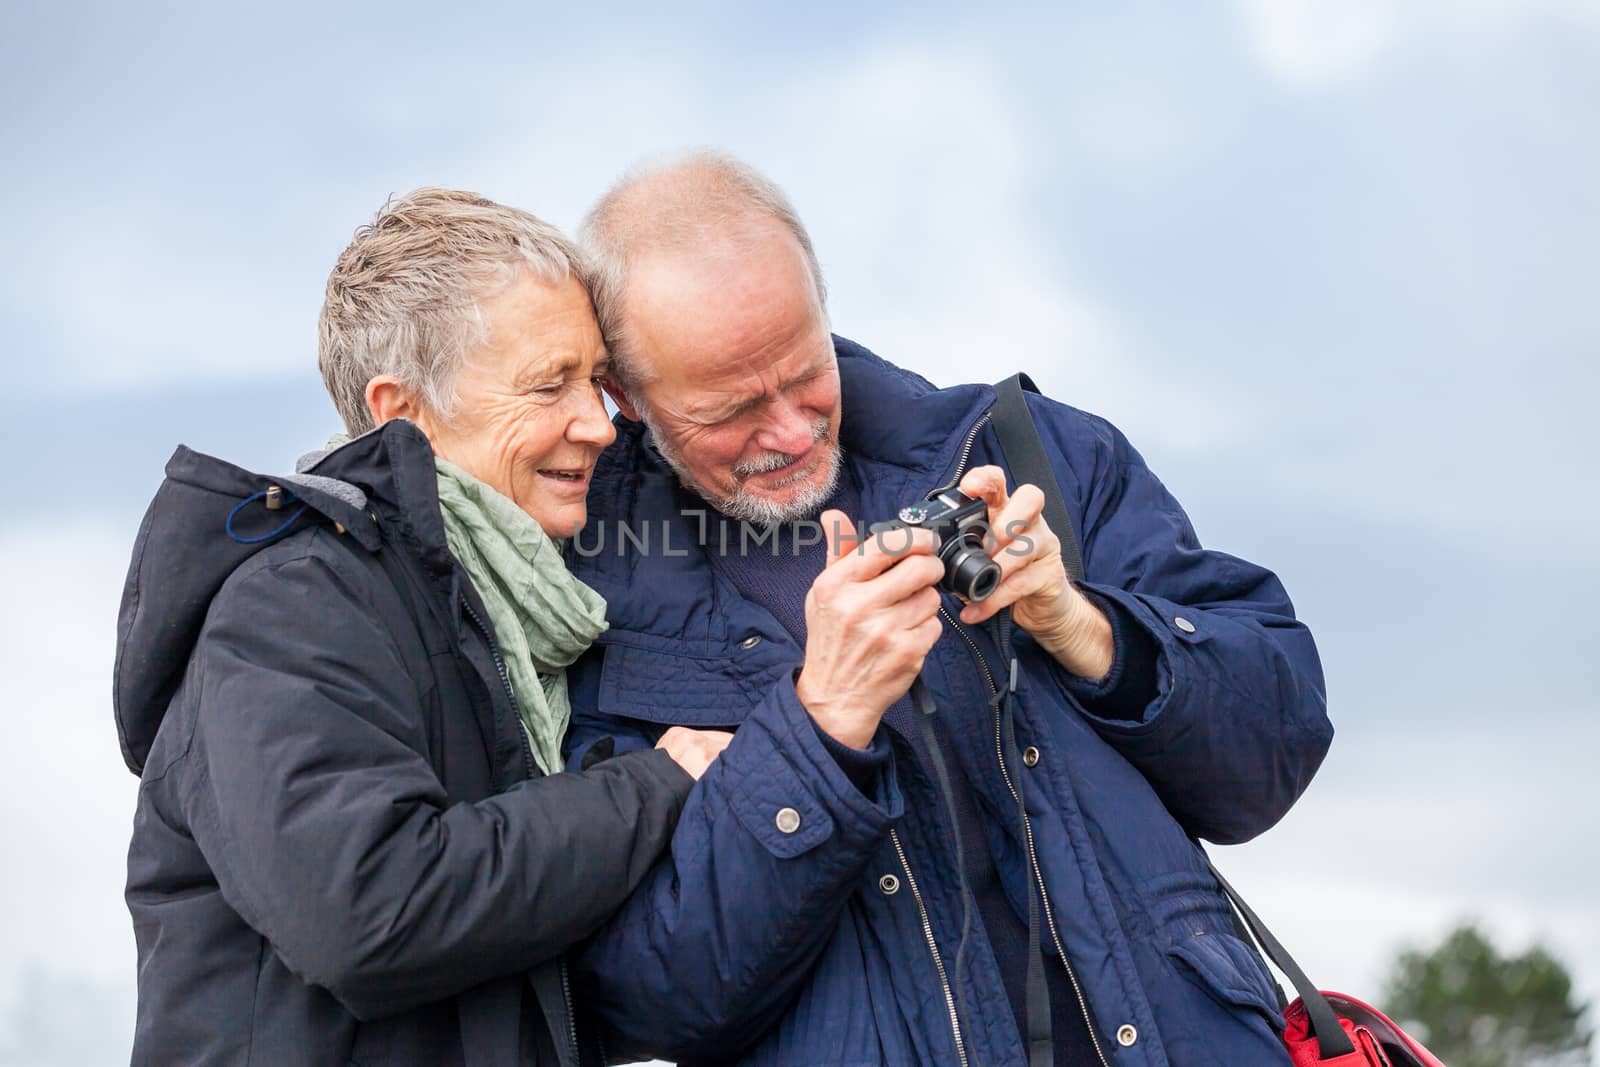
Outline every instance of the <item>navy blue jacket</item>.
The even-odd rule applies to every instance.
[[[446,547],[430,445],[412,424],[394,421],[327,456],[309,478],[269,479],[180,448],[138,534],[119,621],[115,700],[124,757],[142,778],[129,855],[127,895],[139,952],[135,1066],[360,1064],[500,1067],[597,1062],[599,1046],[580,1029],[562,955],[621,903],[663,852],[692,781],[663,751],[633,752],[582,773],[538,777],[476,592]],[[247,501],[274,481],[300,497],[276,512]]]
[[[658,1055],[697,1065],[1024,1064],[1025,1055],[990,949],[980,936],[968,944],[960,998],[951,989],[961,915],[956,862],[940,796],[904,739],[889,732],[894,758],[867,794],[842,773],[796,698],[793,678],[804,652],[767,612],[745,601],[709,565],[696,508],[636,425],[625,420],[593,479],[589,525],[571,550],[573,570],[608,598],[611,628],[574,671],[570,759],[646,746],[669,724],[737,728],[735,739],[693,790],[665,859],[582,954],[579,967],[616,1053]],[[1038,396],[1028,397],[1082,543],[1088,588],[1123,607],[1156,647],[1156,696],[1137,721],[1101,719],[1083,709],[1055,661],[1024,636],[1018,639],[1017,743],[1041,752],[1031,769],[1003,762],[991,694],[1004,669],[988,632],[959,625],[954,601],[923,675],[958,741],[946,757],[961,762],[993,824],[987,839],[1011,904],[1026,917],[1032,849],[1048,900],[1047,966],[1064,950],[1104,1063],[1147,1067],[1286,1063],[1268,973],[1241,940],[1195,840],[1243,842],[1278,822],[1308,784],[1332,739],[1317,651],[1278,580],[1263,568],[1201,547],[1183,512],[1122,435],[1104,420]],[[983,417],[994,397],[986,385],[942,389],[836,338],[843,395],[842,445],[862,487],[864,519],[881,521],[972,465],[1003,462]],[[1017,816],[1012,787],[1025,794],[1028,827]]]

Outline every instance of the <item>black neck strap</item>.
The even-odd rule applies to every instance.
[[[991,419],[1014,484],[1035,484],[1045,493],[1044,518],[1061,542],[1063,560],[1069,577],[1076,582],[1085,578],[1081,552],[1061,489],[1028,406],[1023,392],[1039,392],[1029,377],[1021,372],[997,384]],[[1206,865],[1245,924],[1238,931],[1247,942],[1250,934],[1263,952],[1291,981],[1304,1006],[1323,1059],[1352,1054],[1355,1050],[1331,1005],[1255,913],[1205,857]]]

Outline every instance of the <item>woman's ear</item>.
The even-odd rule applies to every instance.
[[[640,414],[637,409],[613,374],[607,373],[602,382],[602,387],[621,413],[630,420],[636,422],[642,421]]]
[[[365,400],[375,426],[380,426],[396,418],[406,418],[422,427],[423,410],[404,383],[390,375],[379,375],[369,380],[365,390]]]

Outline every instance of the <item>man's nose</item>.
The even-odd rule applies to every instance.
[[[757,444],[764,450],[798,456],[807,451],[814,442],[812,420],[797,404],[781,398],[770,406],[767,420],[757,435]]]

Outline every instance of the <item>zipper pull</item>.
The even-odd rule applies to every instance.
[[[989,701],[990,706],[997,711],[1003,710],[1009,700],[1017,692],[1019,667],[1017,659],[1014,655],[1008,662],[1008,671],[1003,685],[997,687]]]

